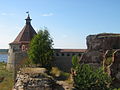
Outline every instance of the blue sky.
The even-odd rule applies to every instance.
[[[108,33],[120,33],[120,0],[0,0],[0,48],[8,48],[9,46],[8,44],[14,40],[25,24],[25,20],[24,20],[27,16],[26,11],[29,11],[32,19],[32,25],[37,32],[41,27],[46,26],[48,29],[54,42],[54,48],[77,48],[75,49],[82,48],[86,48],[86,36],[91,35],[89,34]]]

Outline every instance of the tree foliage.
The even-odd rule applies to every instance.
[[[41,30],[36,34],[38,35],[35,35],[30,44],[30,49],[29,47],[28,53],[29,59],[33,62],[31,63],[38,64],[42,67],[49,68],[51,67],[51,63],[53,59],[53,47],[52,49],[53,42],[52,38],[50,36],[49,32],[46,30]]]

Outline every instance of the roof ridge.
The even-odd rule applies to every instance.
[[[30,42],[34,35],[36,35],[36,32],[30,23],[26,23],[25,25],[18,35],[15,39],[11,44],[13,43],[17,43],[15,44],[24,42],[27,42],[25,41]]]

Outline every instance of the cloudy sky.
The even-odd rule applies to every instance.
[[[0,0],[0,48],[9,48],[8,44],[14,40],[25,24],[25,20],[24,20],[27,16],[26,11],[30,11],[30,16],[32,19],[32,25],[37,32],[41,27],[42,27],[46,26],[48,29],[54,41],[54,48],[86,48],[86,36],[91,35],[89,34],[106,33],[120,33],[120,0]]]

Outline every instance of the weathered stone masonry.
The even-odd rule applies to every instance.
[[[96,67],[97,68],[103,66],[106,73],[107,72],[113,79],[114,77],[113,84],[116,87],[120,87],[120,34],[115,34],[105,33],[103,34],[93,35],[89,35],[87,38],[87,45],[88,47],[86,51],[82,56],[80,60],[80,63],[89,64]]]

